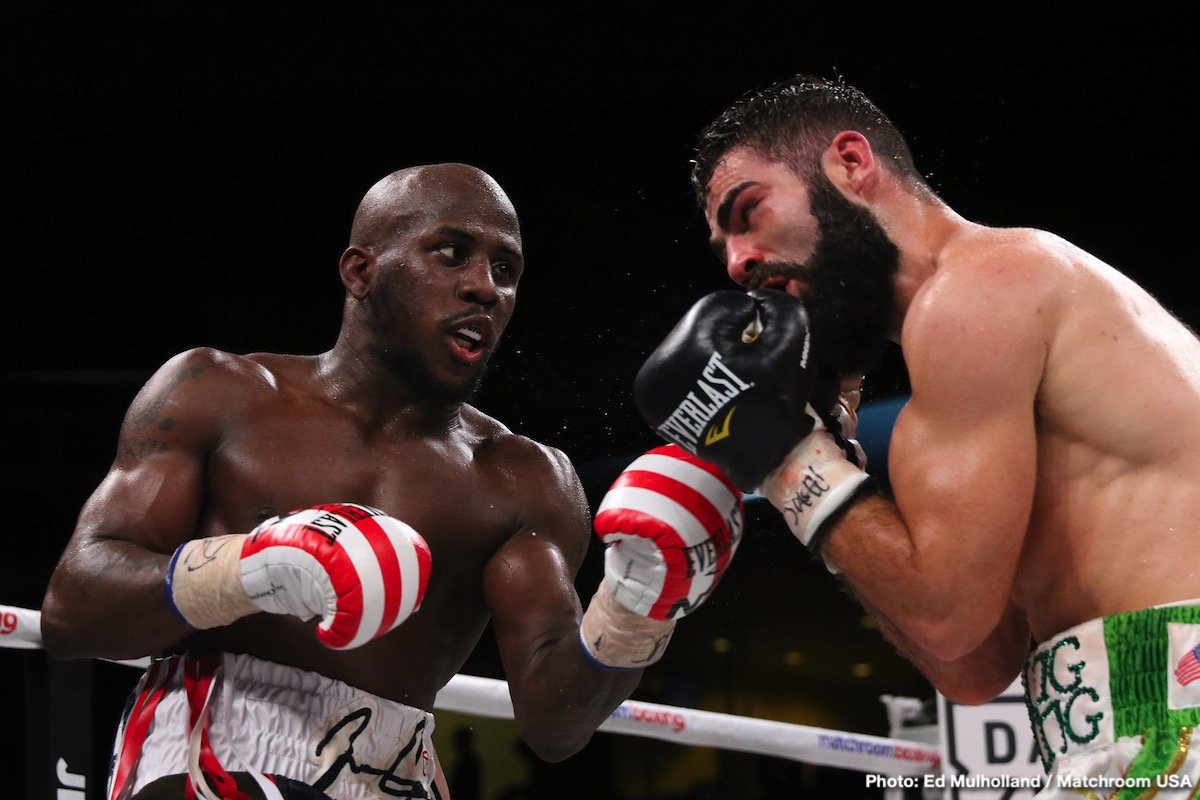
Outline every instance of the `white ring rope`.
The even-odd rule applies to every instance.
[[[938,772],[940,765],[939,751],[921,743],[707,711],[630,700],[622,703],[600,727],[601,731],[653,738],[684,745],[712,747],[779,757],[824,766],[829,766],[885,775],[912,775]],[[454,676],[436,696],[434,708],[482,717],[513,719],[513,707],[505,681],[461,674]],[[42,649],[39,611],[0,604],[0,648]],[[149,658],[117,662],[134,666],[146,666]]]

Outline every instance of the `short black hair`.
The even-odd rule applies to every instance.
[[[728,108],[701,132],[690,178],[698,203],[704,207],[708,184],[720,160],[735,147],[744,146],[788,165],[799,175],[806,178],[816,169],[820,155],[839,131],[855,130],[867,137],[874,152],[884,160],[892,171],[928,191],[928,186],[916,168],[907,143],[898,129],[861,91],[838,78],[831,80],[801,74],[760,90],[749,92]]]

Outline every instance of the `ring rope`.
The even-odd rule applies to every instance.
[[[626,700],[600,726],[600,731],[652,738],[684,745],[709,747],[774,756],[807,763],[886,775],[910,775],[936,773],[940,766],[940,752],[922,743],[646,702]],[[491,718],[513,719],[513,708],[506,681],[460,674],[453,676],[435,698],[435,709]],[[0,604],[0,647],[31,650],[42,649],[39,611]],[[151,659],[145,658],[115,662],[143,668]]]

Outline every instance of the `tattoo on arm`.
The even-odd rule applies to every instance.
[[[118,448],[118,458],[140,459],[152,456],[165,450],[167,445],[161,440],[144,437],[121,437]]]
[[[177,387],[197,378],[209,369],[211,361],[189,365],[172,377],[164,390],[153,392],[150,396],[140,398],[130,410],[124,430],[118,444],[118,458],[129,459],[143,459],[165,451],[169,445],[156,434],[169,432],[176,428],[178,421],[176,417],[162,414]]]
[[[170,430],[175,424],[175,420],[168,416],[160,420],[160,416],[167,400],[174,390],[184,383],[195,379],[207,371],[211,362],[207,362],[190,365],[172,378],[165,391],[158,394],[143,405],[131,412],[130,421],[136,429],[141,430],[156,423],[160,430]]]

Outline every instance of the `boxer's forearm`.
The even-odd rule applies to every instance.
[[[901,515],[895,503],[878,494],[857,497],[830,530],[820,549],[826,561],[836,566],[862,603],[886,615],[918,649],[940,660],[953,661],[970,653],[992,633],[1006,608],[1010,587],[996,578],[1008,568],[999,558],[990,561],[970,552],[973,546],[958,529],[946,530],[911,522]]]
[[[548,761],[559,761],[581,750],[595,731],[635,689],[643,671],[603,669],[587,657],[580,645],[577,632],[572,631],[545,643],[540,649],[523,676],[508,676],[518,732],[538,756]]]
[[[905,636],[899,627],[876,609],[867,609],[885,637],[896,647],[899,653],[915,665],[937,690],[955,702],[973,704],[986,702],[1002,692],[1019,674],[1029,649],[1029,631],[1023,616],[1011,606],[991,634],[976,648],[962,657],[951,660],[942,660],[921,649]]]
[[[128,542],[96,537],[86,541],[65,555],[49,584],[42,607],[42,634],[47,651],[57,658],[134,658],[160,652],[179,642],[192,631],[169,609],[163,588],[163,582],[170,556],[156,553]]]

